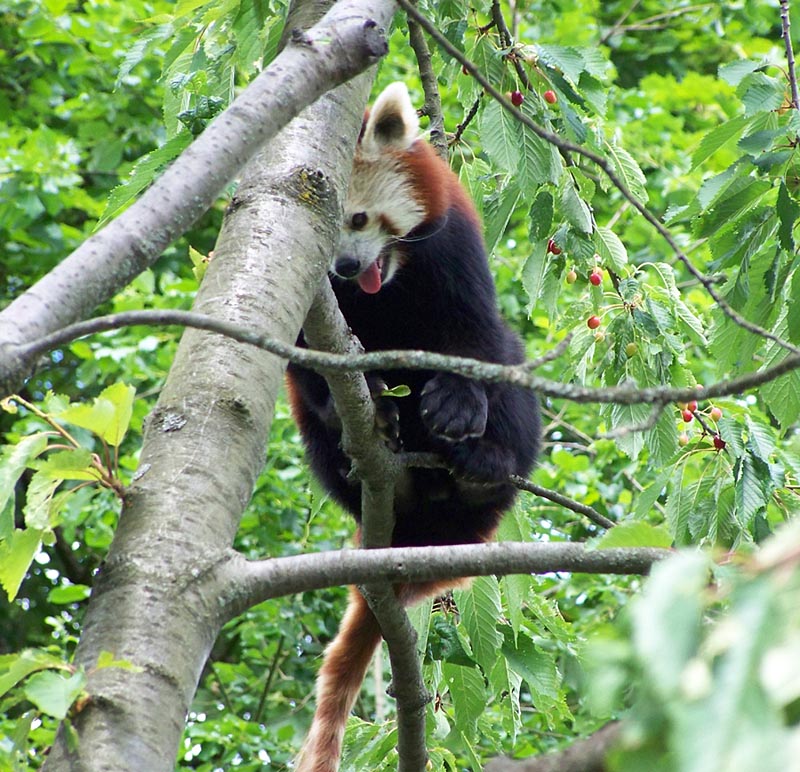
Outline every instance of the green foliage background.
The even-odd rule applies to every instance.
[[[523,757],[562,746],[616,717],[629,718],[624,745],[611,762],[614,770],[788,770],[796,756],[800,699],[797,528],[780,528],[798,512],[800,375],[795,371],[751,393],[703,403],[689,424],[669,405],[651,428],[607,439],[604,433],[646,421],[651,408],[545,402],[545,451],[533,478],[621,523],[608,534],[556,505],[524,494],[502,526],[501,539],[594,540],[598,545],[699,547],[659,566],[650,579],[573,575],[479,579],[448,602],[413,612],[424,644],[426,680],[437,698],[428,715],[433,768],[478,770],[482,760],[503,751]],[[522,111],[545,128],[602,156],[640,202],[668,225],[678,245],[735,312],[793,344],[800,344],[798,113],[791,105],[778,8],[773,3],[531,2],[504,9],[516,44],[509,50],[491,24],[489,1],[419,4],[445,36],[503,91],[523,91]],[[0,0],[0,303],[7,303],[137,195],[274,55],[285,11],[281,2]],[[541,356],[572,333],[565,355],[543,364],[538,372],[556,381],[594,386],[708,384],[775,365],[788,351],[736,324],[596,166],[575,154],[564,156],[500,109],[455,61],[432,46],[448,132],[462,136],[452,148],[453,164],[482,212],[503,312],[525,335],[530,356]],[[12,600],[0,600],[0,770],[37,769],[58,723],[80,698],[84,675],[69,668],[91,582],[112,538],[118,506],[112,485],[85,485],[91,451],[108,460],[123,484],[136,468],[142,421],[154,403],[174,353],[177,330],[133,328],[99,335],[56,351],[20,395],[33,406],[0,416],[7,449],[0,476],[0,581]],[[312,713],[313,676],[323,645],[334,635],[345,596],[337,589],[262,605],[227,626],[204,673],[175,768],[199,770],[285,768]],[[338,548],[349,542],[352,525],[309,481],[295,429],[282,402],[272,429],[267,465],[240,529],[237,546],[248,558]],[[198,274],[192,263],[212,250],[225,200],[104,309],[190,308]],[[346,738],[344,769],[379,770],[395,766],[392,714],[376,716],[375,686],[369,683]],[[126,436],[114,443],[86,417],[122,382],[136,388]],[[379,70],[376,89],[403,78],[421,105],[419,80],[402,19],[392,33],[390,54]],[[78,443],[67,461],[36,438],[50,427],[36,410],[66,426]],[[599,288],[586,280],[595,266],[604,269]],[[461,133],[458,127],[476,104],[476,116]],[[584,323],[594,313],[602,320],[597,332]],[[553,106],[541,97],[548,88],[558,96]]]

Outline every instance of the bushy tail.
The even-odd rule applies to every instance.
[[[347,719],[359,692],[373,654],[381,639],[380,629],[365,600],[355,588],[351,588],[350,600],[336,637],[327,647],[317,681],[317,708],[309,733],[297,761],[296,772],[337,772],[339,765],[342,739]]]
[[[327,647],[317,680],[317,706],[310,730],[296,762],[296,772],[338,772],[340,759],[342,740],[347,719],[358,695],[373,654],[381,640],[380,628],[362,595],[355,588],[351,588],[349,603],[336,637]],[[396,585],[395,590],[403,605],[412,605],[423,598],[441,594],[451,587],[466,584],[468,580],[451,580],[442,582]]]

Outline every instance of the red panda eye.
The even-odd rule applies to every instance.
[[[366,226],[368,219],[367,212],[358,212],[353,214],[351,218],[351,223],[352,227],[356,230],[361,230]]]

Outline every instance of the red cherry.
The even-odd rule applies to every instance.
[[[590,274],[589,279],[590,283],[594,286],[599,286],[602,282],[602,275],[595,270]]]
[[[514,106],[519,107],[523,103],[524,99],[524,95],[520,91],[516,90],[511,92],[510,99]]]
[[[568,284],[574,284],[577,279],[577,273],[573,270],[569,270],[566,275],[565,279]]]
[[[689,423],[693,420],[693,416],[692,412],[687,409],[682,411],[682,416],[683,420],[685,423]]]
[[[713,437],[713,443],[716,450],[719,451],[726,449],[726,443],[717,433]]]
[[[591,315],[587,320],[587,326],[591,329],[597,329],[601,323],[601,319],[595,315]]]
[[[696,400],[691,400],[687,405],[688,410],[692,412],[696,411],[698,408],[698,404]]]
[[[557,101],[557,97],[556,93],[552,90],[546,90],[543,95],[545,101],[550,104],[555,104]]]
[[[547,252],[552,254],[557,255],[561,254],[562,252],[561,248],[557,246],[553,239],[549,239],[547,247]]]

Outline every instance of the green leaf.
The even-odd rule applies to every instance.
[[[692,169],[695,169],[716,152],[721,149],[735,143],[742,135],[750,124],[752,119],[745,116],[737,116],[727,121],[704,135],[692,156]]]
[[[9,601],[13,601],[33,559],[38,552],[41,545],[42,531],[31,529],[21,530],[15,529],[10,536],[0,543],[0,584],[6,591]]]
[[[778,231],[778,236],[782,248],[790,252],[794,251],[795,245],[793,234],[793,230],[800,216],[800,204],[790,197],[786,187],[785,182],[782,181],[779,187],[776,209],[780,223]],[[789,303],[797,307],[800,303]]]
[[[90,430],[112,446],[118,446],[127,431],[132,413],[132,408],[135,395],[135,388],[122,383],[116,383],[104,389],[91,405],[85,404],[74,404],[55,417],[68,423]]]
[[[97,481],[100,477],[100,473],[91,465],[92,455],[88,449],[82,448],[75,448],[49,454],[47,459],[34,462],[31,466],[37,470],[37,475],[47,478],[62,480],[86,480]]]
[[[797,300],[800,296],[800,267],[793,274],[790,286],[789,297],[795,299],[787,304],[787,334],[790,341],[795,344],[800,344],[800,304]]]
[[[59,669],[70,670],[69,666],[61,659],[39,649],[26,649],[18,653],[5,655],[0,655],[0,697],[33,672],[46,669]]]
[[[530,226],[529,232],[531,243],[540,242],[546,243],[552,232],[552,224],[554,213],[554,204],[553,197],[548,189],[540,190],[531,206],[529,214]]]
[[[637,521],[621,523],[608,530],[594,545],[597,549],[604,549],[620,547],[647,547],[670,548],[673,540],[667,529],[662,526],[655,526],[645,522]]]
[[[35,529],[42,531],[51,527],[50,504],[55,490],[62,481],[57,478],[53,478],[37,472],[32,478],[28,487],[26,503],[24,509],[25,524],[28,529]]]
[[[497,629],[497,623],[502,611],[498,580],[492,576],[477,577],[467,590],[454,590],[454,596],[461,615],[462,622],[468,634],[471,647],[476,660],[487,674],[494,665],[503,637]]]
[[[6,510],[10,503],[13,509],[16,483],[28,465],[46,449],[47,443],[47,434],[40,433],[24,437],[16,444],[3,447],[0,457],[0,512]],[[5,536],[3,523],[0,523],[0,537]]]
[[[604,264],[610,269],[618,274],[622,273],[628,261],[627,251],[624,244],[612,230],[606,227],[597,227],[594,242]]]
[[[520,636],[516,645],[512,644],[508,638],[503,646],[503,652],[512,670],[520,675],[528,685],[534,706],[543,713],[548,722],[552,727],[555,718],[563,718],[570,715],[560,691],[561,677],[553,655],[536,646],[530,638]]]
[[[68,605],[73,603],[80,602],[88,598],[91,592],[90,586],[79,584],[75,585],[68,585],[54,588],[48,594],[47,598],[48,602],[59,605]]]
[[[577,230],[586,234],[591,234],[593,230],[593,221],[591,213],[586,203],[582,200],[570,175],[564,175],[562,187],[561,185],[560,198],[561,211],[567,221]]]
[[[764,65],[764,62],[757,62],[750,60],[739,60],[721,65],[718,69],[718,76],[734,87],[745,77]]]
[[[181,131],[159,148],[143,156],[135,165],[128,180],[111,191],[106,207],[98,224],[101,227],[115,217],[117,213],[134,200],[140,192],[150,185],[169,163],[179,156],[185,148],[189,145],[193,138],[189,131]]]
[[[59,720],[63,720],[66,716],[69,709],[86,685],[86,676],[81,670],[68,677],[49,670],[32,676],[26,684],[24,691],[27,698],[36,705],[39,710]]]
[[[627,150],[616,144],[606,143],[606,150],[608,158],[616,173],[630,193],[641,203],[646,203],[649,198],[647,191],[647,181],[640,167]]]
[[[478,718],[483,714],[486,706],[486,692],[484,680],[478,669],[474,667],[467,667],[445,663],[443,667],[443,673],[453,704],[458,725],[463,728],[468,726],[473,732]]]
[[[633,604],[634,640],[637,652],[660,698],[671,698],[680,687],[680,676],[690,658],[695,654],[701,638],[704,607],[703,598],[710,576],[708,559],[698,552],[687,552],[657,563],[654,567],[641,595]]]
[[[488,254],[492,254],[506,230],[510,218],[521,195],[519,188],[512,179],[484,201],[485,241]]]

